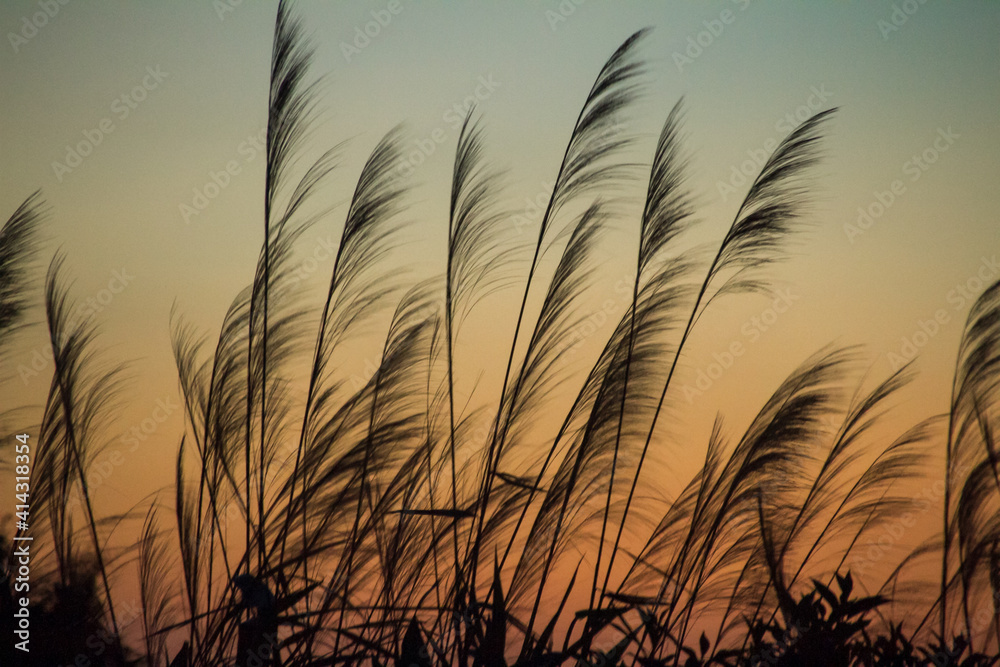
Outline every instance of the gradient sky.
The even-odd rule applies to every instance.
[[[732,342],[742,342],[747,352],[675,417],[675,429],[702,442],[716,410],[739,428],[779,381],[809,354],[829,342],[865,345],[872,379],[889,374],[894,354],[941,310],[943,322],[920,350],[920,377],[899,402],[899,425],[945,410],[957,346],[970,301],[955,290],[979,277],[1000,278],[1000,203],[996,182],[1000,164],[1000,4],[981,2],[770,2],[754,1],[601,3],[567,0],[514,3],[383,1],[367,3],[296,3],[317,46],[314,75],[326,75],[321,96],[323,119],[307,151],[312,156],[339,141],[350,140],[342,167],[323,202],[344,202],[368,151],[387,130],[404,121],[413,151],[434,136],[445,137],[418,170],[410,210],[415,245],[404,253],[426,273],[441,256],[450,166],[458,133],[454,106],[479,90],[488,148],[498,165],[508,167],[508,203],[519,213],[550,184],[581,104],[602,63],[631,32],[652,25],[643,53],[651,66],[647,94],[636,104],[634,128],[643,136],[635,159],[649,160],[661,122],[678,97],[685,97],[690,174],[707,242],[728,226],[746,186],[727,192],[734,169],[789,132],[789,119],[806,107],[841,107],[824,143],[828,157],[816,172],[817,203],[791,260],[770,273],[791,304],[771,322],[771,299],[754,296],[723,301],[703,319],[676,388],[689,387]],[[42,3],[14,0],[0,4],[0,118],[0,209],[5,217],[39,187],[50,205],[47,255],[61,247],[79,299],[98,299],[118,271],[129,283],[96,313],[109,359],[133,359],[126,400],[108,428],[110,472],[97,491],[99,506],[118,509],[134,505],[168,478],[182,423],[177,409],[135,448],[128,432],[178,400],[167,331],[171,304],[213,332],[235,292],[249,281],[261,239],[263,160],[251,146],[264,127],[274,2],[69,2],[41,21]],[[43,401],[49,372],[25,374],[45,339],[36,327],[4,361],[0,406]],[[486,314],[470,326],[464,357],[488,370],[478,398],[491,396],[490,334],[498,342],[509,324],[491,325]],[[632,263],[627,219],[609,241],[598,291],[610,292]],[[232,160],[241,168],[203,210],[186,221],[183,209]],[[344,206],[304,237],[303,257],[338,235]],[[88,136],[101,138],[94,150],[68,172],[55,165]],[[859,207],[877,212],[897,179],[895,200],[856,234]],[[690,459],[661,449],[678,480],[702,452]],[[380,16],[385,24],[366,42],[356,37]],[[317,287],[329,276],[329,260],[312,274]],[[911,161],[925,153],[935,160],[923,170]]]

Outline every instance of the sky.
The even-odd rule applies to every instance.
[[[717,411],[738,431],[781,380],[810,354],[828,344],[864,345],[864,372],[879,380],[914,356],[919,377],[897,402],[899,427],[945,409],[962,325],[977,291],[1000,277],[1000,204],[995,179],[1000,170],[1000,4],[928,0],[802,3],[750,1],[605,3],[577,0],[500,3],[378,0],[368,3],[295,2],[316,47],[312,74],[320,78],[320,119],[305,151],[308,157],[346,140],[342,165],[322,201],[341,206],[302,239],[303,274],[319,289],[332,267],[331,241],[338,237],[346,200],[367,154],[383,134],[402,122],[416,182],[407,211],[411,241],[399,256],[417,275],[441,270],[448,183],[463,106],[471,97],[482,115],[489,157],[507,170],[505,202],[528,221],[549,190],[577,114],[602,63],[634,30],[653,27],[641,50],[649,66],[644,95],[635,105],[629,129],[640,136],[634,159],[648,163],[659,128],[673,104],[683,96],[690,182],[698,203],[699,241],[719,240],[765,153],[811,113],[838,106],[824,142],[825,159],[815,171],[815,204],[790,260],[769,272],[776,294],[725,299],[701,320],[678,379],[673,431],[703,443]],[[84,315],[95,318],[108,359],[130,360],[126,396],[106,427],[107,448],[92,472],[99,508],[132,507],[166,484],[183,424],[169,338],[171,307],[214,332],[234,294],[250,280],[261,239],[264,130],[275,3],[231,0],[172,2],[9,1],[0,4],[0,175],[0,210],[5,217],[38,188],[49,204],[44,258],[61,249]],[[41,404],[51,371],[40,326],[28,330],[3,361],[0,406]],[[512,329],[502,304],[473,318],[458,357],[473,369],[459,383],[478,401],[496,392],[497,362],[489,343],[501,345]],[[591,317],[594,330],[609,334],[613,317],[602,317],[603,304],[631,269],[628,215],[604,247]],[[682,481],[703,450],[669,442],[657,454],[669,480]]]

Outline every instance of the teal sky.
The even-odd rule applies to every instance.
[[[344,203],[368,151],[392,126],[404,121],[412,151],[434,145],[417,169],[409,211],[414,245],[403,252],[418,273],[436,270],[445,223],[448,178],[457,135],[455,107],[478,92],[489,148],[499,166],[509,167],[506,197],[515,214],[547,188],[590,85],[606,58],[635,29],[654,27],[643,48],[649,64],[648,92],[635,106],[633,129],[643,137],[631,158],[648,161],[660,125],[677,98],[685,97],[691,184],[699,198],[703,241],[726,228],[746,188],[730,181],[735,168],[784,136],[800,108],[841,107],[825,143],[828,158],[816,172],[817,204],[792,260],[772,271],[776,285],[792,292],[790,307],[763,330],[771,300],[757,296],[726,301],[702,321],[701,337],[689,351],[682,381],[691,387],[717,354],[740,341],[747,353],[696,399],[682,421],[694,433],[704,434],[716,409],[742,420],[785,375],[811,352],[829,342],[866,344],[874,377],[884,377],[922,325],[943,309],[947,317],[921,347],[920,378],[899,413],[905,422],[945,408],[955,353],[969,301],[954,291],[972,279],[1000,271],[1000,200],[995,182],[1000,171],[1000,4],[981,2],[635,2],[301,2],[295,4],[317,46],[314,75],[322,75],[322,118],[306,151],[309,156],[349,139],[342,167],[322,201]],[[251,141],[264,128],[274,2],[54,2],[15,1],[0,4],[0,89],[2,93],[0,209],[5,217],[39,187],[51,206],[48,253],[62,247],[80,299],[98,299],[118,271],[129,284],[96,312],[111,359],[134,359],[127,400],[109,428],[109,450],[124,454],[100,492],[101,502],[133,504],[150,491],[171,461],[181,427],[180,412],[172,412],[134,452],[124,438],[177,394],[169,346],[168,315],[174,300],[193,320],[212,331],[235,292],[249,280],[261,238],[263,160]],[[43,400],[48,375],[25,373],[45,340],[39,327],[26,333],[4,364],[3,406]],[[635,220],[626,216],[605,250],[609,262],[600,269],[605,293],[629,270]],[[487,368],[483,395],[490,396],[489,336],[508,336],[483,313],[469,331],[483,337],[463,353]],[[303,258],[339,234],[343,205],[303,240]],[[185,214],[229,162],[239,169],[197,215]],[[864,229],[856,229],[860,208],[878,212],[898,179],[893,201]],[[67,151],[88,140],[98,145],[67,171]],[[310,273],[318,288],[329,274],[332,258]],[[935,159],[923,169],[911,161],[925,153]]]

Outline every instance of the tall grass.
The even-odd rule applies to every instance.
[[[329,210],[310,214],[310,202],[338,166],[339,145],[302,171],[295,166],[315,117],[318,90],[307,80],[312,51],[287,2],[279,3],[271,64],[261,253],[251,283],[234,298],[216,335],[202,334],[174,311],[172,338],[186,427],[177,449],[171,529],[155,507],[146,512],[137,552],[145,662],[150,665],[519,664],[819,664],[988,664],[1000,648],[1000,462],[996,439],[1000,368],[1000,282],[988,288],[972,308],[962,341],[946,428],[931,418],[887,442],[881,424],[910,372],[866,382],[858,349],[826,347],[807,359],[776,388],[742,432],[732,432],[719,417],[704,448],[704,464],[652,522],[637,519],[636,501],[655,486],[647,463],[653,448],[682,446],[658,427],[678,398],[672,382],[705,313],[726,299],[769,290],[768,273],[804,220],[822,136],[835,110],[814,114],[780,143],[750,186],[726,232],[707,254],[689,249],[689,231],[697,227],[693,197],[687,186],[682,104],[670,110],[651,156],[642,212],[632,223],[638,239],[629,301],[583,377],[572,383],[566,341],[588,310],[597,247],[620,213],[611,203],[620,184],[635,173],[624,158],[630,139],[616,130],[642,87],[641,30],[627,39],[602,67],[570,134],[524,275],[513,275],[520,253],[479,119],[470,110],[458,138],[446,221],[447,241],[440,277],[406,287],[394,265],[408,186],[398,176],[403,134],[393,129],[373,148],[351,197],[322,306],[313,310],[298,297],[292,272],[297,240],[312,226],[331,224]],[[58,587],[67,588],[86,570],[96,614],[119,637],[113,580],[121,555],[104,547],[115,522],[96,517],[85,473],[121,375],[98,358],[94,326],[71,322],[61,256],[54,259],[45,285],[46,319],[55,362],[33,477],[33,511],[43,517]],[[848,573],[865,539],[910,506],[908,483],[926,470],[933,445],[943,443],[946,460],[942,534],[921,545],[883,581],[858,581]],[[496,403],[470,411],[457,401],[456,383],[477,371],[457,364],[462,323],[482,298],[513,282],[519,291],[512,338],[496,358],[504,370]],[[17,287],[38,200],[30,198],[0,232],[0,335],[16,326],[25,306]],[[379,313],[391,313],[375,372],[357,387],[350,384],[335,361]],[[886,609],[907,564],[940,556],[940,591],[923,586],[909,596],[921,611],[892,617]],[[558,394],[573,398],[551,433],[536,423]],[[82,496],[83,534],[70,500]],[[125,664],[120,642],[108,664]]]

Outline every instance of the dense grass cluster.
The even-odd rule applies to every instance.
[[[686,184],[680,104],[671,111],[653,148],[642,215],[631,223],[638,239],[629,301],[580,382],[569,381],[566,340],[588,313],[595,249],[619,210],[610,203],[629,170],[621,116],[640,90],[642,30],[627,39],[602,67],[573,128],[526,264],[509,216],[500,209],[500,180],[486,159],[482,129],[471,111],[458,138],[451,183],[447,241],[439,278],[401,286],[392,255],[403,226],[402,134],[393,130],[376,145],[356,181],[322,307],[306,309],[296,295],[295,246],[305,229],[328,221],[307,205],[336,167],[340,148],[330,149],[302,173],[295,166],[314,116],[315,88],[306,81],[311,52],[285,2],[280,3],[273,45],[261,251],[251,284],[235,297],[216,336],[203,335],[175,312],[171,334],[186,422],[177,452],[173,498],[160,498],[146,510],[137,549],[118,553],[105,545],[121,518],[96,516],[84,474],[120,386],[120,371],[99,361],[94,324],[74,321],[60,256],[52,260],[45,284],[45,313],[54,371],[40,423],[32,479],[32,530],[46,554],[45,596],[37,601],[33,664],[150,665],[643,665],[989,665],[1000,650],[1000,467],[996,436],[1000,373],[1000,282],[987,288],[968,314],[948,410],[887,441],[878,427],[909,371],[862,383],[856,350],[825,348],[806,360],[776,388],[741,434],[715,423],[699,470],[655,517],[636,507],[656,481],[643,474],[655,447],[677,447],[658,426],[677,395],[674,374],[705,310],[734,295],[768,290],[767,273],[802,220],[821,133],[833,110],[817,113],[784,138],[753,181],[724,236],[706,253],[687,242],[695,208]],[[461,324],[480,299],[501,287],[518,290],[519,305],[496,402],[470,411],[456,397],[456,379],[479,372],[455,363]],[[937,460],[944,460],[940,531],[894,567],[853,569],[869,537],[912,505],[910,482]],[[28,305],[22,295],[43,206],[35,195],[16,211],[0,233],[0,345],[7,345]],[[337,356],[382,313],[390,320],[374,373],[353,385],[341,371]],[[116,606],[113,581],[124,566],[137,569],[142,608]],[[932,562],[941,574],[933,584],[903,576]],[[121,633],[140,622],[143,644],[124,647]],[[0,592],[3,624],[10,622],[10,578]],[[553,422],[553,396],[568,396],[572,404]]]

